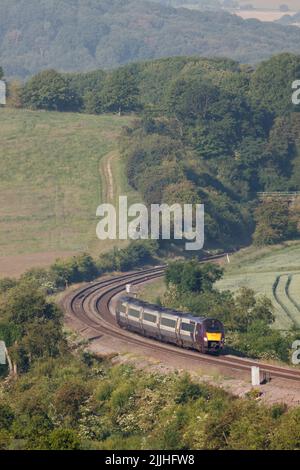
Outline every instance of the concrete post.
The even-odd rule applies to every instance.
[[[259,386],[261,382],[260,381],[260,368],[255,366],[252,366],[251,369],[251,374],[252,386]]]

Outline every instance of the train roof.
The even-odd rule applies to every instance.
[[[191,320],[197,322],[201,323],[209,318],[205,317],[195,317],[185,312],[170,309],[146,302],[145,301],[128,296],[123,296],[118,299],[122,302],[126,302],[129,304],[155,311],[156,312],[164,313],[169,315],[173,315],[179,317]]]

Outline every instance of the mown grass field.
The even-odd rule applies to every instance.
[[[230,264],[226,266],[225,275],[223,279],[217,283],[217,288],[224,290],[228,289],[232,291],[235,291],[242,287],[249,287],[259,294],[265,294],[271,299],[275,308],[275,312],[276,318],[275,327],[283,330],[300,326],[300,310],[296,307],[295,303],[300,305],[300,242],[294,242],[278,246],[259,249],[252,247],[244,250],[232,256]],[[290,283],[287,282],[290,276]]]
[[[68,113],[40,112],[2,108],[0,114],[0,254],[2,264],[11,257],[19,257],[22,265],[22,256],[31,256],[32,263],[39,258],[53,258],[52,254],[60,254],[64,255],[85,250],[91,251],[95,254],[107,248],[105,243],[96,239],[95,231],[97,222],[96,210],[103,197],[103,176],[101,166],[102,159],[109,153],[117,150],[117,141],[123,126],[129,124],[131,118],[108,115],[104,116],[94,116]],[[124,178],[118,175],[116,192],[122,192],[126,190],[123,186]],[[118,154],[114,165],[118,166]]]

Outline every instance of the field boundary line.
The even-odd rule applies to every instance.
[[[287,281],[285,289],[286,293],[287,296],[292,303],[298,311],[300,314],[300,305],[295,301],[290,292],[290,286],[294,275],[292,274],[291,273],[288,277],[288,281]]]
[[[293,325],[296,326],[295,322],[289,310],[279,298],[278,296],[277,289],[280,281],[284,275],[277,275],[272,287],[273,295],[275,299],[275,300],[278,304],[283,310],[287,315],[290,320],[291,320]]]

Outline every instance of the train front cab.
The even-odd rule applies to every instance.
[[[201,326],[201,331],[200,338],[202,352],[207,353],[213,353],[218,354],[223,350],[225,341],[224,327],[222,323],[218,320],[208,318],[208,319],[204,320]]]

